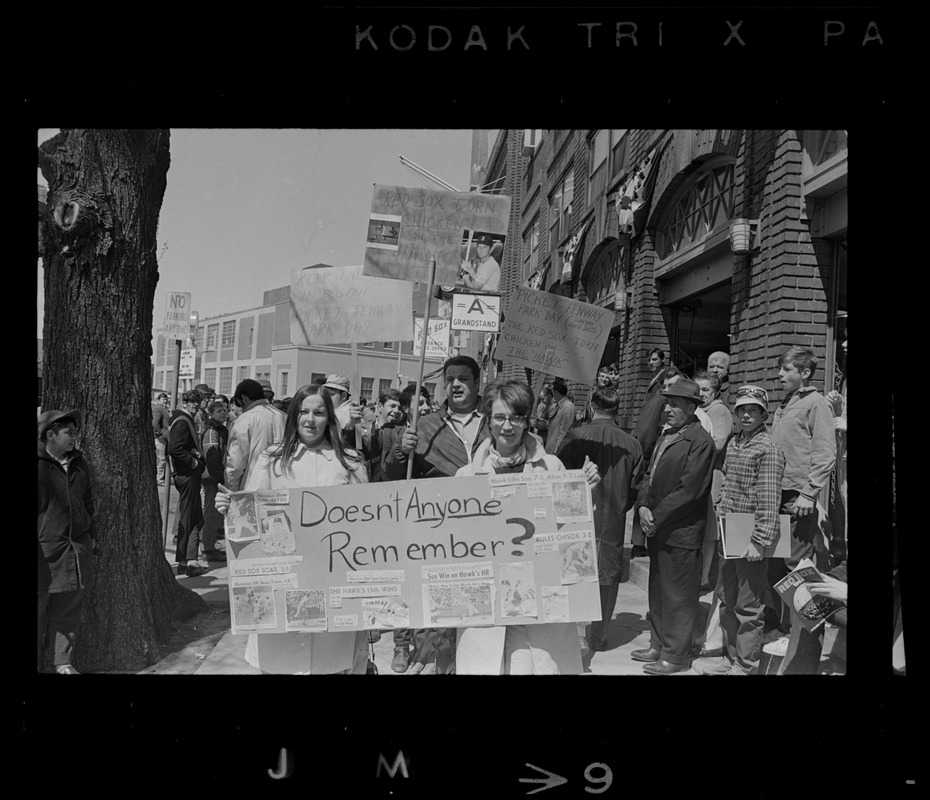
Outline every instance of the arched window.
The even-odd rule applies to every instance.
[[[724,158],[707,162],[688,182],[673,200],[657,227],[656,247],[658,258],[664,260],[696,244],[727,225],[730,219],[734,217],[735,181],[735,160]]]
[[[601,246],[601,251],[593,256],[594,262],[584,271],[583,284],[588,302],[608,308],[620,308],[616,301],[625,302],[626,276],[629,266],[629,248],[618,239]]]

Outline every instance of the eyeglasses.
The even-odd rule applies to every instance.
[[[509,421],[513,427],[525,427],[527,424],[527,418],[524,416],[509,416],[501,414],[492,414],[491,419],[494,424],[502,426],[505,422]]]
[[[766,391],[762,389],[754,387],[746,387],[738,389],[737,394],[738,397],[753,397],[761,399],[766,399],[767,395]]]

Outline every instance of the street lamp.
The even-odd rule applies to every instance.
[[[759,219],[736,218],[730,221],[729,236],[732,252],[737,255],[746,255],[759,246]]]

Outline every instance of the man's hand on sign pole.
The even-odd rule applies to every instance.
[[[401,451],[408,456],[415,448],[418,440],[417,434],[408,430],[403,435],[401,441]]]
[[[230,493],[228,489],[222,485],[218,483],[215,499],[215,509],[222,515],[226,515],[230,506]]]

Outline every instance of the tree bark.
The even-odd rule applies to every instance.
[[[204,607],[202,598],[177,583],[163,552],[151,420],[151,334],[153,327],[153,299],[158,277],[156,230],[170,162],[168,130],[73,130],[65,130],[39,147],[38,162],[49,184],[43,235],[45,312],[43,334],[44,409],[80,409],[81,420],[79,445],[92,470],[97,529],[96,577],[85,593],[84,619],[75,649],[75,665],[82,671],[138,670],[159,660],[158,641],[167,637],[172,619],[185,617]]]

